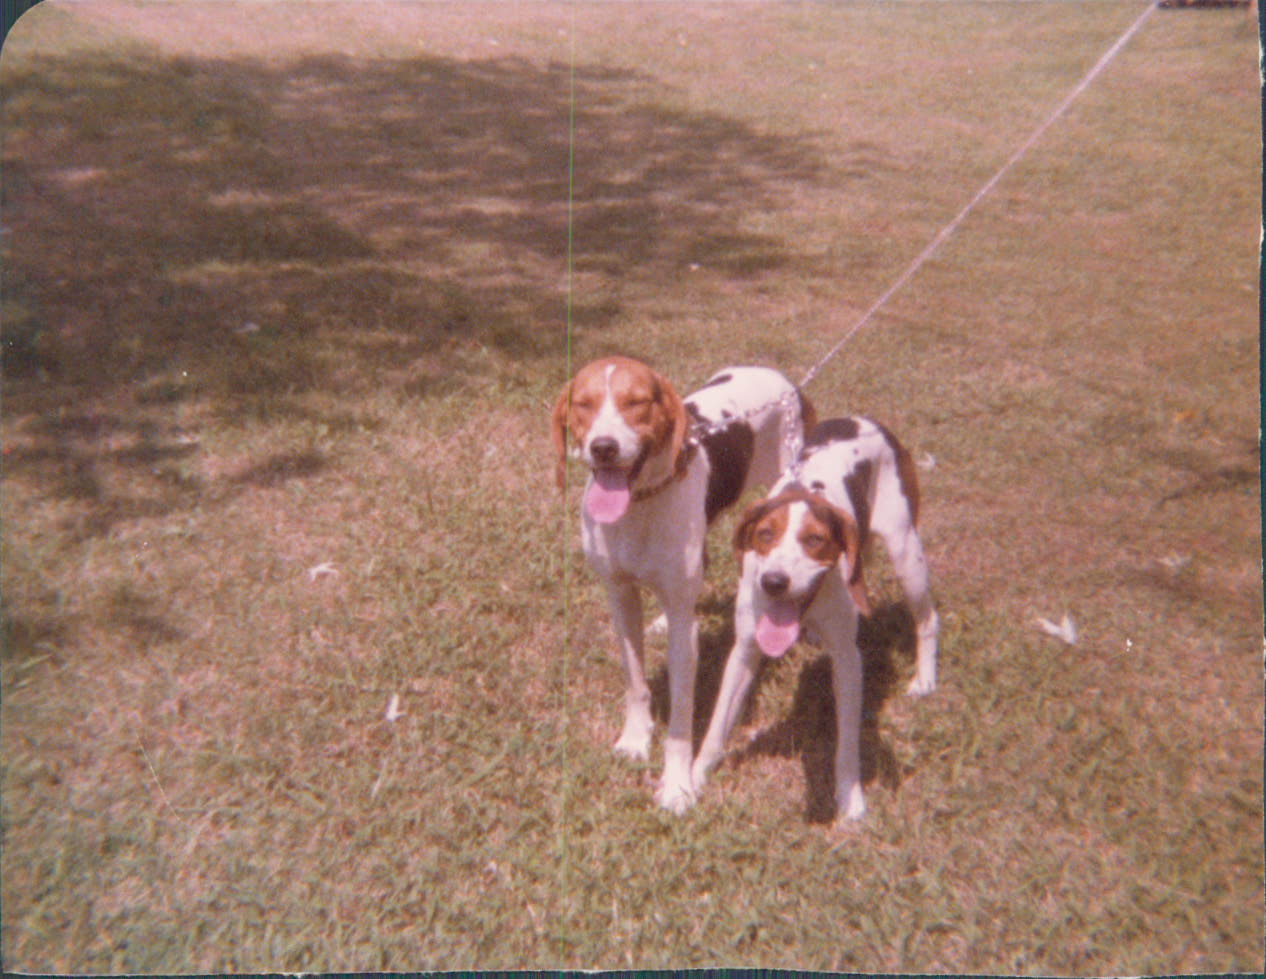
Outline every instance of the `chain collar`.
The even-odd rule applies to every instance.
[[[699,447],[698,443],[692,437],[684,443],[673,471],[664,479],[655,485],[635,490],[632,496],[632,502],[641,502],[654,497],[671,485],[684,477],[693,458]]]
[[[673,472],[657,484],[633,491],[632,502],[641,502],[654,497],[685,476],[688,467],[705,438],[724,431],[735,424],[744,422],[775,405],[781,406],[783,417],[783,439],[790,472],[798,474],[800,453],[804,445],[803,419],[798,418],[799,400],[797,390],[792,388],[775,401],[764,403],[737,415],[724,415],[719,419],[708,422],[696,416],[691,416],[691,426]]]

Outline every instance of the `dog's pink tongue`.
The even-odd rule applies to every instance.
[[[783,655],[797,639],[799,631],[799,609],[796,603],[789,601],[775,602],[758,620],[755,635],[758,645],[766,655],[777,658]]]
[[[585,506],[591,517],[599,523],[611,523],[617,521],[627,510],[631,497],[627,471],[615,469],[600,469],[593,472],[593,476],[585,496]]]

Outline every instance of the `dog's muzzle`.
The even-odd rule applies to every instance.
[[[608,436],[602,436],[592,440],[589,446],[589,455],[594,465],[598,467],[611,467],[618,461],[620,450],[617,440]]]
[[[783,571],[767,571],[760,576],[759,583],[763,591],[768,595],[776,598],[785,595],[790,585],[790,577]]]

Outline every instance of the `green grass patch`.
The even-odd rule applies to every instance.
[[[764,671],[728,757],[690,814],[673,819],[651,801],[659,760],[639,767],[613,757],[623,691],[604,600],[578,549],[576,494],[554,489],[547,411],[572,364],[618,350],[647,358],[686,390],[726,363],[769,363],[798,379],[951,218],[1138,15],[1113,2],[700,5],[239,5],[47,4],[25,16],[4,48],[3,412],[0,936],[7,970],[59,972],[298,971],[749,966],[856,972],[1106,974],[1260,971],[1262,962],[1262,618],[1256,310],[1260,147],[1254,22],[1242,10],[1159,11],[1063,118],[807,391],[822,415],[867,412],[894,428],[923,464],[923,530],[942,622],[941,690],[916,702],[901,693],[913,667],[912,629],[881,551],[870,579],[876,613],[864,624],[866,820],[845,830],[831,824],[832,718],[825,659],[806,646]],[[732,636],[731,515],[715,528],[701,617],[700,735]],[[1068,611],[1081,637],[1067,648],[1036,627]],[[662,643],[650,644],[656,712],[667,711]],[[568,164],[574,136],[573,268],[568,276]]]

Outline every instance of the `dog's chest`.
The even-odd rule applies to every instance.
[[[706,460],[696,459],[683,477],[649,499],[635,502],[619,521],[609,524],[601,524],[584,515],[582,519],[582,549],[595,573],[612,580],[633,580],[644,584],[701,572],[701,558],[706,525],[702,502],[707,476]]]

